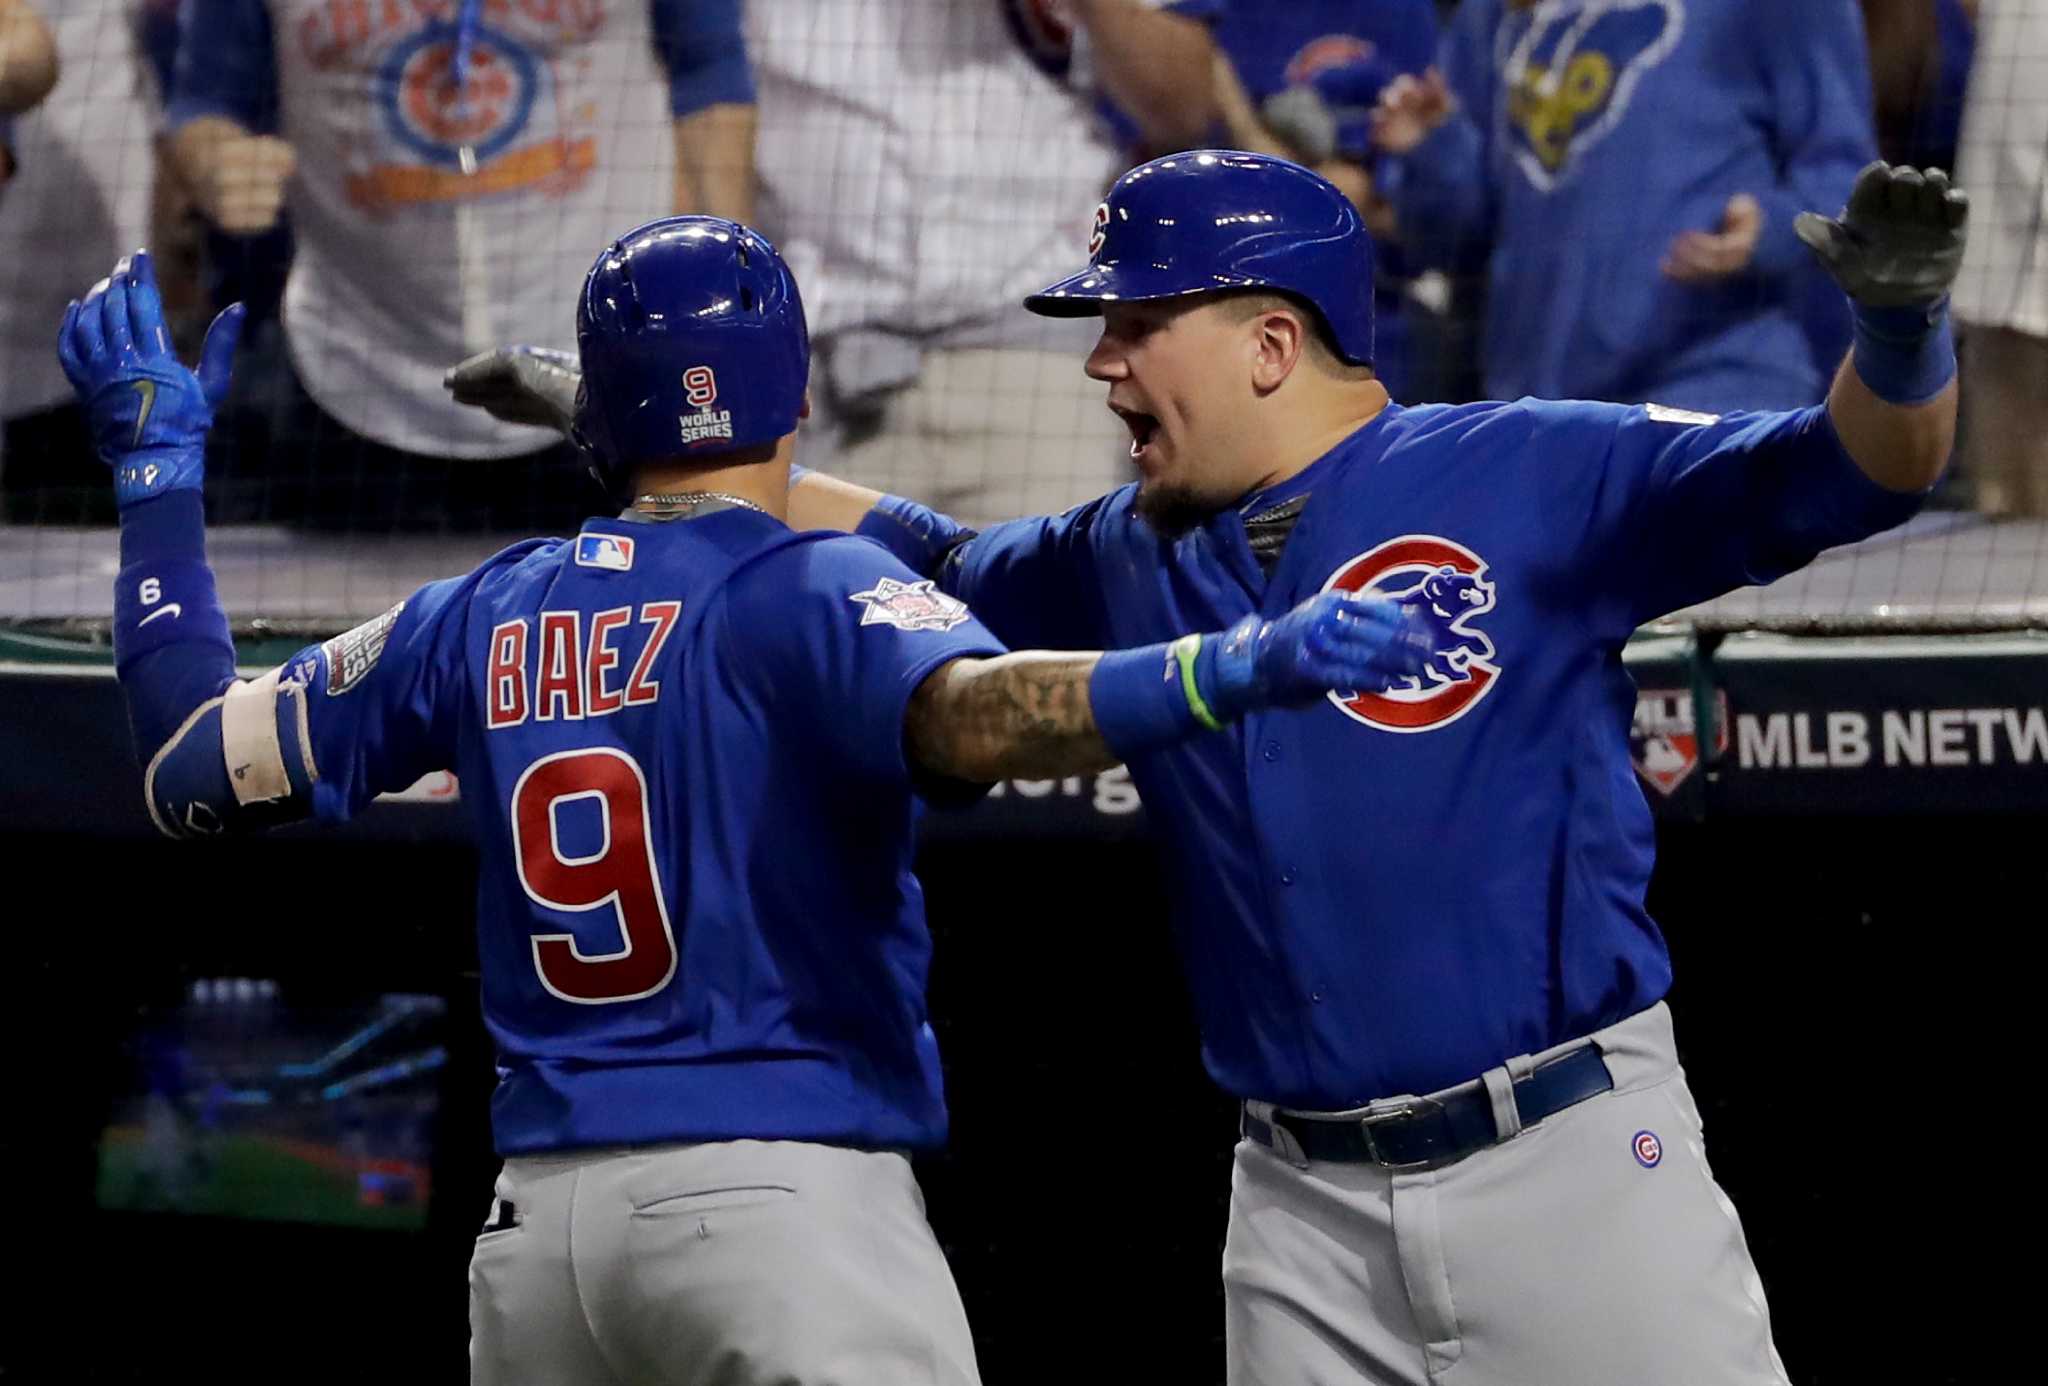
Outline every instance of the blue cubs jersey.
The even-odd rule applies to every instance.
[[[1847,458],[1823,409],[1718,419],[1655,408],[1530,402],[1386,409],[1305,471],[1169,543],[1133,513],[1131,487],[1059,516],[998,524],[952,552],[943,581],[1009,642],[1059,648],[1130,647],[1289,609],[1322,589],[1364,590],[1404,603],[1435,636],[1425,672],[1383,687],[1343,690],[1310,709],[1258,711],[1225,730],[1132,758],[1131,771],[1164,844],[1173,915],[1212,1076],[1232,1095],[1327,1111],[1466,1081],[1509,1057],[1565,1043],[1655,1003],[1671,979],[1666,948],[1643,903],[1654,851],[1651,818],[1626,743],[1635,698],[1620,648],[1641,622],[1745,584],[1774,580],[1827,548],[1902,522],[1922,498],[1879,489]],[[1243,518],[1305,491],[1306,505],[1268,578],[1248,545]]]
[[[296,656],[287,674],[305,680],[317,816],[333,821],[435,769],[453,767],[481,849],[478,917],[483,1013],[500,1055],[493,1128],[502,1154],[603,1145],[747,1138],[796,1139],[873,1148],[928,1148],[946,1134],[938,1062],[923,1000],[930,945],[911,861],[915,796],[902,730],[909,696],[944,661],[1003,650],[964,607],[863,539],[798,533],[753,510],[731,509],[666,523],[593,519],[576,538],[517,544],[467,576],[430,585],[376,621]]]

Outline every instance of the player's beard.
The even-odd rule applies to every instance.
[[[1163,483],[1140,486],[1134,507],[1138,515],[1157,533],[1169,540],[1174,540],[1202,526],[1219,507],[1187,487]]]

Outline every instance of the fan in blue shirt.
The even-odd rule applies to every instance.
[[[1875,157],[1868,58],[1855,0],[1723,0],[1466,0],[1445,34],[1441,73],[1390,83],[1375,126],[1384,194],[1396,207],[1405,252],[1419,263],[1487,273],[1483,376],[1488,397],[1652,401],[1699,410],[1796,407],[1819,399],[1835,361],[1815,361],[1810,288],[1815,274],[1792,230],[1801,209],[1842,205],[1859,168]]]

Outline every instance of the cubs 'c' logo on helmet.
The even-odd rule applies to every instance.
[[[1391,539],[1341,565],[1322,589],[1360,592],[1387,598],[1405,608],[1408,622],[1428,633],[1431,651],[1420,674],[1396,679],[1383,687],[1332,692],[1329,699],[1354,720],[1390,732],[1413,733],[1438,729],[1464,715],[1484,697],[1502,674],[1491,639],[1471,623],[1495,607],[1496,586],[1485,579],[1486,563],[1466,546],[1439,536],[1410,534]]]
[[[1106,200],[1098,204],[1093,214],[1090,238],[1088,244],[1088,254],[1092,262],[1102,249],[1110,222],[1109,204]]]

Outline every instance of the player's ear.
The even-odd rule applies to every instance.
[[[1276,389],[1285,382],[1299,363],[1307,347],[1307,327],[1298,314],[1282,309],[1275,309],[1257,315],[1250,324],[1253,332],[1252,382],[1257,393],[1264,395]]]

